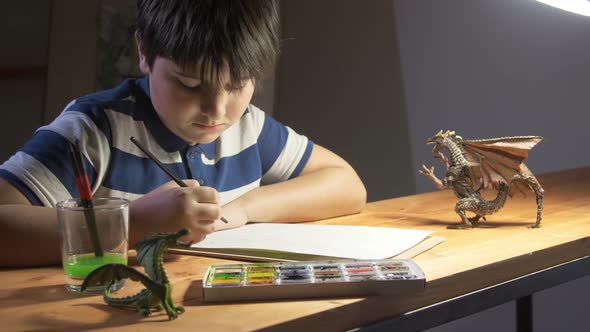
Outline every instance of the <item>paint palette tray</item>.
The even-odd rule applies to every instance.
[[[203,279],[203,297],[205,302],[238,301],[322,297],[358,297],[374,295],[389,295],[420,292],[425,288],[425,275],[419,266],[410,259],[358,260],[341,260],[237,264],[213,265],[209,267]]]

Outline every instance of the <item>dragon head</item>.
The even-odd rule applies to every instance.
[[[139,250],[140,247],[151,245],[154,243],[164,241],[169,247],[181,241],[177,240],[180,238],[191,233],[190,229],[183,228],[176,232],[160,232],[151,234],[147,236],[143,239],[137,243],[136,248]]]
[[[166,237],[166,239],[169,245],[173,247],[189,247],[192,245],[193,241],[182,241],[178,239],[180,238],[191,233],[190,229],[184,228],[183,228],[178,231],[174,233],[169,233]]]
[[[455,131],[451,131],[447,130],[444,134],[442,130],[441,129],[438,133],[428,139],[427,139],[426,143],[429,144],[444,145],[444,140],[446,139],[450,139],[454,141],[461,140],[463,140],[461,136],[455,134]]]
[[[186,228],[183,228],[178,231],[174,233],[170,233],[169,237],[167,237],[171,240],[175,241],[182,237],[191,233],[191,231],[190,230]]]

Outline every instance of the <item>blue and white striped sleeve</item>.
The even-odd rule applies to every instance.
[[[77,105],[73,101],[51,124],[39,128],[28,142],[14,155],[0,166],[0,176],[22,192],[33,205],[54,207],[57,202],[69,198],[78,196],[73,172],[70,159],[68,155],[68,142],[78,141],[79,145],[84,157],[85,167],[94,192],[98,189],[101,178],[106,171],[110,152],[109,144],[110,136],[110,126],[104,117],[104,113],[96,109]]]
[[[313,146],[313,142],[303,135],[297,133],[291,128],[280,123],[271,117],[255,107],[251,106],[250,110],[255,117],[264,117],[262,121],[256,121],[263,124],[257,142],[261,158],[263,175],[261,181],[262,184],[269,184],[284,181],[298,176],[305,166],[310,157]]]

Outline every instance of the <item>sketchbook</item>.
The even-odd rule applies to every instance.
[[[431,236],[432,231],[383,227],[363,226],[299,224],[261,223],[255,223],[238,228],[220,231],[209,235],[203,241],[194,244],[189,248],[180,248],[172,247],[167,250],[171,253],[205,256],[245,261],[300,261],[334,259],[361,259],[411,258],[427,250],[444,241],[444,237],[436,236]]]

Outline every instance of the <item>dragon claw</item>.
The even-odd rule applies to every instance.
[[[422,169],[419,169],[419,173],[423,174],[424,175],[428,175],[433,173],[434,171],[434,166],[433,166],[429,168],[423,164],[422,167]]]
[[[484,219],[482,220],[487,221],[485,216],[476,215],[473,217],[467,219],[472,223],[478,223],[480,219]]]
[[[178,306],[176,307],[175,307],[171,310],[167,310],[167,314],[168,314],[170,320],[174,320],[175,319],[181,314],[185,312],[185,310],[183,306]]]

